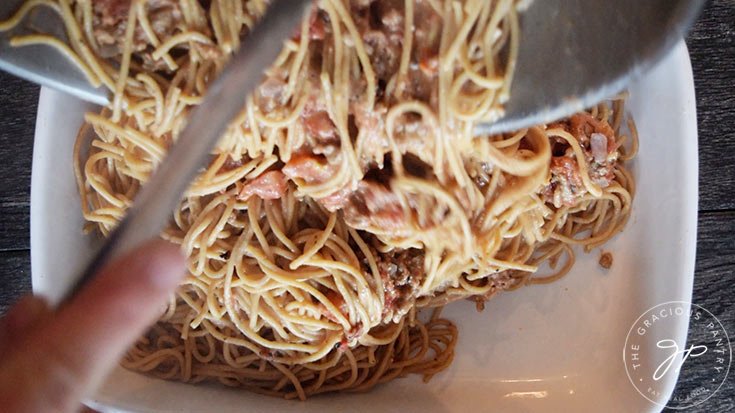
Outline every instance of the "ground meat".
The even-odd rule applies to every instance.
[[[103,57],[117,57],[122,53],[125,42],[125,34],[130,6],[130,0],[98,0],[92,2],[94,15],[93,22],[93,31],[101,48],[100,52]],[[177,27],[183,19],[182,11],[178,2],[173,0],[150,0],[145,3],[146,12],[152,29],[161,42],[173,35]],[[167,67],[162,60],[155,61],[151,55],[152,49],[149,45],[149,40],[141,26],[137,25],[133,38],[133,50],[142,61],[145,68],[151,70],[161,70]]]
[[[484,311],[484,303],[495,297],[496,295],[505,290],[512,285],[514,281],[509,271],[505,271],[488,276],[484,281],[491,286],[486,293],[479,295],[473,295],[469,297],[463,293],[453,293],[451,290],[438,292],[427,302],[423,304],[427,307],[440,307],[461,299],[466,299],[475,302],[477,311]]]
[[[112,57],[120,55],[122,52],[125,34],[125,28],[130,5],[130,0],[102,0],[92,2],[94,15],[93,22],[93,28],[95,37],[101,48],[101,53],[103,57]],[[142,29],[134,36],[133,50],[138,51],[143,49],[147,46]]]
[[[376,103],[374,107],[367,107],[363,101],[351,102],[350,110],[353,115],[354,125],[360,132],[360,140],[358,144],[360,151],[360,165],[364,170],[376,165],[381,168],[385,166],[384,155],[391,151],[385,123],[388,107],[382,103]],[[431,162],[435,153],[434,146],[436,139],[429,138],[433,132],[421,116],[413,113],[403,114],[393,125],[393,138],[398,150],[405,156],[411,154],[426,162]]]
[[[387,82],[394,75],[398,68],[402,51],[402,47],[404,27],[404,18],[403,1],[397,0],[367,1],[361,0],[352,0],[353,14],[357,28],[360,33],[373,68],[378,78]]]
[[[551,175],[550,183],[542,192],[547,200],[554,204],[554,206],[558,208],[562,206],[575,206],[577,198],[586,192],[578,166],[576,162],[573,158],[566,156],[552,157],[550,169]]]
[[[441,40],[442,22],[442,17],[433,8],[428,1],[418,1],[414,3],[414,38],[415,44],[421,45],[426,49],[433,51],[433,54],[438,55],[438,51]],[[421,50],[422,54],[426,50]]]
[[[96,0],[92,2],[93,8],[93,32],[100,47],[101,57],[110,58],[118,57],[122,54],[125,42],[125,34],[131,0]],[[183,13],[179,0],[147,0],[145,4],[146,15],[152,30],[161,44],[171,37],[183,30]],[[168,70],[167,64],[161,59],[156,60],[151,56],[154,48],[142,27],[138,23],[135,30],[133,38],[133,47],[134,57],[138,59],[145,69],[151,71]],[[216,58],[219,54],[218,48],[202,43],[194,42],[194,46],[199,54],[206,59]],[[192,7],[199,8],[198,14],[204,16],[206,11],[199,2],[193,2]],[[209,36],[209,27],[198,27],[198,30]],[[188,48],[188,44],[184,44],[178,47],[183,49]]]
[[[367,107],[363,101],[358,101],[351,104],[351,112],[353,113],[355,126],[362,132],[361,139],[365,139],[361,144],[362,151],[360,161],[363,167],[378,160],[382,160],[383,154],[389,150],[389,145],[386,137],[385,124],[385,117],[387,113],[387,107],[381,103],[376,104],[372,109]]]
[[[340,139],[335,125],[326,110],[305,110],[301,117],[305,130],[313,144],[313,153],[328,156],[335,152],[339,148]]]
[[[261,198],[271,200],[281,198],[285,193],[288,187],[288,178],[280,171],[269,171],[260,175],[243,186],[238,195],[238,199],[243,200],[248,200],[251,196],[256,195]]]
[[[371,180],[363,180],[358,183],[358,189],[350,195],[348,201],[343,207],[345,221],[350,225],[358,229],[367,229],[376,228],[388,232],[399,232],[406,227],[406,217],[398,196],[385,185]]]
[[[268,76],[265,81],[260,84],[254,95],[256,104],[262,113],[267,114],[271,112],[275,109],[282,106],[286,103],[287,83],[279,76]]]
[[[307,146],[312,153],[319,155],[323,155],[333,164],[336,160],[333,155],[338,155],[340,144],[340,133],[330,116],[320,82],[317,74],[322,69],[320,64],[319,68],[313,67],[309,70],[310,75],[307,81],[309,84],[309,96],[299,119],[305,135]]]
[[[494,297],[499,293],[503,291],[513,284],[513,279],[510,271],[503,271],[496,274],[488,276],[488,277],[486,282],[491,284],[490,289],[485,294],[479,295],[474,295],[468,299],[475,302],[477,311],[484,311],[484,303]]]
[[[218,173],[222,173],[230,171],[238,168],[242,166],[243,164],[242,159],[235,160],[235,159],[228,155],[225,161],[222,165],[218,171]],[[213,157],[212,161],[217,158]]]
[[[416,249],[404,249],[381,254],[375,253],[378,269],[382,280],[385,300],[383,314],[384,320],[399,321],[409,310],[414,304],[418,295],[421,284],[425,276],[424,271],[424,256],[423,251]]]
[[[433,107],[438,107],[438,87],[439,51],[442,23],[440,17],[427,2],[417,2],[414,6],[414,28],[412,60],[419,63],[410,65],[406,81],[400,83],[398,87],[404,98],[418,100],[429,103]]]
[[[590,155],[586,155],[586,161],[588,165],[588,172],[591,182],[602,188],[608,187],[613,181],[615,177],[615,161],[608,161],[598,162]]]
[[[130,5],[130,0],[99,0],[92,3],[95,14],[99,14],[103,24],[110,26],[114,25],[128,18],[127,17]]]
[[[437,132],[430,126],[428,121],[417,114],[407,113],[400,120],[394,131],[394,139],[400,152],[404,154],[404,159],[408,156],[413,155],[420,159],[427,164],[433,163],[437,143],[441,140],[432,136]]]
[[[583,112],[549,126],[551,128],[561,128],[572,134],[579,143],[583,152],[588,174],[592,183],[602,188],[609,186],[614,181],[617,156],[617,149],[614,132],[607,122],[596,119],[590,115]],[[545,201],[552,203],[555,207],[568,206],[574,206],[578,198],[586,193],[586,189],[583,185],[577,159],[566,141],[562,139],[553,138],[551,144],[553,156],[551,161],[550,170],[551,175],[550,182],[541,192]]]
[[[386,80],[397,71],[400,60],[400,49],[391,43],[390,39],[385,32],[377,30],[370,30],[363,34],[363,39],[367,52],[370,57],[373,68],[379,79]]]
[[[404,97],[408,99],[413,99],[429,103],[433,107],[438,107],[438,90],[437,86],[438,76],[436,72],[432,72],[424,69],[432,67],[432,62],[427,62],[426,64],[415,68],[410,68],[408,74],[408,78],[406,82],[401,83],[400,87]]]
[[[613,263],[613,257],[611,253],[609,252],[603,252],[600,257],[599,261],[599,265],[606,269],[612,268],[611,267]]]

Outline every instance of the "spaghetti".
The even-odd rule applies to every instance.
[[[624,124],[623,96],[558,122],[498,136],[472,136],[474,124],[502,117],[517,53],[519,27],[516,0],[320,0],[289,41],[219,143],[209,165],[192,184],[162,236],[181,245],[189,257],[189,274],[154,328],[132,348],[122,365],[164,378],[195,382],[211,379],[263,393],[294,398],[336,390],[360,390],[414,372],[428,379],[451,363],[458,330],[439,315],[439,306],[464,297],[481,304],[502,290],[555,281],[574,265],[573,244],[595,249],[621,230],[629,217],[635,181],[622,164],[634,157],[638,139],[632,122]],[[77,141],[75,167],[87,229],[109,234],[180,132],[191,109],[199,104],[209,84],[239,45],[239,39],[268,7],[263,0],[103,0],[29,0],[0,30],[16,29],[35,7],[46,6],[59,13],[66,27],[69,47],[43,34],[15,36],[16,44],[45,43],[64,50],[90,78],[114,92],[112,104],[97,114],[88,113]],[[539,265],[548,261],[553,269],[564,256],[566,261],[550,275],[538,276]],[[430,318],[424,320],[417,310],[437,306]],[[82,143],[92,134],[88,152]],[[621,145],[630,138],[632,151]]]

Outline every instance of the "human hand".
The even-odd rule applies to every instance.
[[[162,307],[185,273],[185,260],[177,246],[158,239],[107,265],[82,291],[58,310],[50,309],[43,299],[28,295],[23,298],[10,309],[0,323],[0,405],[5,412],[71,412],[79,409],[83,398],[90,395],[114,367],[127,349],[160,314]]]

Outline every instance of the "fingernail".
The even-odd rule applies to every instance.
[[[147,261],[143,264],[149,275],[150,281],[154,287],[167,290],[177,286],[186,273],[186,260],[179,246],[163,240],[155,240],[141,247],[145,251],[142,255]]]

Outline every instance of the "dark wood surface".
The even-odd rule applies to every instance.
[[[697,97],[700,173],[698,243],[693,297],[693,302],[703,306],[719,318],[732,337],[735,334],[735,0],[710,1],[687,39],[693,66]],[[0,72],[0,176],[3,182],[0,186],[0,314],[21,295],[30,291],[29,215],[31,163],[36,110],[38,99],[38,87]],[[735,411],[735,372],[732,372],[718,393],[706,402],[687,411],[718,412]],[[709,375],[709,371],[685,369],[680,377],[678,386],[692,390],[700,380]]]

